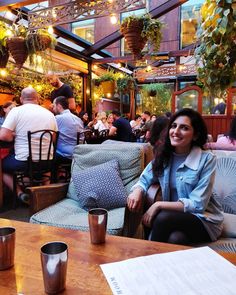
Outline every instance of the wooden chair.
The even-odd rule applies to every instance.
[[[15,171],[13,178],[13,193],[14,197],[13,202],[13,207],[16,207],[17,193],[17,185],[20,185],[24,191],[28,187],[37,186],[52,183],[56,180],[55,171],[55,157],[57,142],[59,134],[60,132],[48,129],[43,130],[38,130],[33,132],[29,131],[27,132],[28,140],[28,144],[29,154],[27,162],[28,166],[28,169],[24,171]],[[32,155],[37,155],[36,160]],[[37,142],[37,145],[34,144]]]

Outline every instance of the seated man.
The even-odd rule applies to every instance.
[[[38,105],[38,93],[32,88],[29,87],[22,90],[20,99],[22,106],[13,108],[9,113],[0,130],[0,140],[7,141],[13,141],[15,137],[14,146],[14,153],[11,154],[4,158],[2,165],[3,173],[3,181],[7,187],[13,191],[13,173],[18,170],[23,171],[28,170],[27,160],[29,155],[27,131],[34,131],[44,129],[49,129],[57,131],[57,124],[55,118],[51,112],[44,108]],[[17,188],[17,196],[23,201],[27,199],[27,195],[23,193],[19,185]],[[33,159],[37,157],[35,150],[39,142],[40,138],[35,138],[33,146]],[[42,148],[48,148],[46,146]]]
[[[57,122],[59,133],[58,144],[57,142],[56,159],[57,163],[70,163],[72,158],[74,148],[77,144],[77,132],[82,132],[84,128],[83,127],[83,123],[81,119],[75,115],[70,112],[69,108],[69,104],[67,98],[63,96],[58,96],[60,97],[55,98],[53,102],[53,110],[56,115],[55,117]]]
[[[124,118],[122,118],[120,112],[116,110],[114,110],[110,113],[113,115],[113,119],[114,119],[113,125],[110,129],[109,134],[109,136],[114,136],[114,138],[115,140],[128,142],[133,141],[133,138],[132,129],[128,120]]]

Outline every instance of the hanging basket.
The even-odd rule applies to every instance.
[[[35,52],[40,51],[44,51],[48,48],[50,48],[52,43],[52,39],[48,35],[44,34],[41,34],[37,32],[32,33],[28,34],[27,39],[27,45],[29,49],[29,51]]]
[[[20,37],[12,37],[8,39],[7,40],[7,46],[15,62],[17,67],[20,68],[22,67],[28,56],[28,52],[26,42],[24,38]]]
[[[6,47],[2,47],[2,51],[0,51],[0,68],[5,68],[7,64],[9,56],[9,55],[8,51]]]
[[[148,95],[152,97],[156,96],[157,92],[156,90],[150,90],[148,93]]]
[[[143,21],[141,20],[135,20],[131,22],[130,22],[128,26],[122,27],[122,24],[121,27],[121,32],[124,36],[127,43],[129,49],[133,54],[136,57],[140,56],[141,52],[143,49],[147,41],[147,39],[141,36],[141,35],[143,28]]]

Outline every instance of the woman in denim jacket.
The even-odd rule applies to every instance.
[[[179,111],[172,116],[168,129],[164,144],[157,149],[154,161],[147,166],[141,175],[137,184],[132,187],[130,195],[128,197],[127,204],[130,211],[137,212],[141,208],[142,200],[150,185],[159,181],[162,191],[162,195],[163,201],[157,201],[147,210],[143,217],[143,224],[151,229],[150,239],[154,241],[165,242],[179,244],[186,244],[215,241],[220,236],[223,225],[223,214],[220,206],[214,198],[212,194],[212,189],[214,180],[216,164],[216,156],[209,151],[205,151],[203,148],[207,140],[207,129],[202,117],[199,113],[191,109],[186,108]]]

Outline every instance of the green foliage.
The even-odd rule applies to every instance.
[[[68,73],[70,74],[65,74],[64,76],[60,77],[60,80],[64,83],[70,85],[73,91],[74,97],[76,102],[78,103],[82,103],[83,96],[82,91],[82,78],[79,76],[72,73]]]
[[[121,32],[125,32],[129,27],[133,27],[141,23],[143,27],[141,34],[142,37],[146,39],[153,47],[154,52],[159,50],[162,37],[161,28],[162,30],[163,24],[157,19],[152,19],[150,15],[148,14],[144,14],[146,15],[138,16],[132,15],[125,18],[124,19],[121,24],[121,29],[120,27]]]
[[[15,24],[16,23],[12,24],[12,28],[11,26],[12,32],[14,37],[19,37],[26,38],[27,33],[28,31],[27,27],[23,26],[25,25]]]
[[[99,83],[107,81],[115,81],[114,72],[110,71],[107,72],[99,77],[97,80],[98,82]]]
[[[204,85],[204,89],[208,91],[211,95],[220,96],[236,79],[236,27],[235,22],[236,16],[233,7],[233,1],[231,0],[223,1],[225,0],[206,0],[201,9],[201,13],[202,23],[198,30],[198,39],[200,42],[200,46],[196,48],[195,53],[196,63],[198,67],[198,80]]]
[[[128,75],[122,75],[122,77],[118,77],[117,82],[116,80],[117,88],[118,92],[120,92],[124,94],[127,93],[129,93],[129,91],[135,88],[135,81],[133,77]]]
[[[10,30],[10,29],[7,25],[7,24],[2,21],[0,21],[0,53],[4,54],[3,53],[5,52],[6,44],[6,40],[8,36],[8,30]]]
[[[3,83],[10,89],[12,94],[14,94],[15,98],[19,101],[20,96],[22,89],[30,85],[37,91],[40,96],[40,103],[42,104],[45,99],[50,99],[51,93],[55,88],[49,84],[44,76],[40,74],[22,69],[22,71],[18,75],[10,74],[6,77],[0,80],[0,84]],[[71,86],[73,91],[76,102],[81,103],[82,99],[82,80],[80,76],[73,74],[68,74],[60,78],[60,80],[67,84]]]
[[[158,115],[160,115],[166,112],[166,111],[170,111],[171,107],[170,108],[171,100],[171,91],[167,88],[166,84],[160,83],[155,83],[151,84],[147,84],[143,86],[141,90],[142,100],[142,106],[143,110],[147,110]],[[157,91],[156,92],[155,96],[150,96],[150,91],[153,90]]]
[[[26,38],[26,42],[29,54],[34,54],[40,51],[43,51],[47,49],[48,48],[54,48],[57,42],[55,37],[51,34],[45,29],[39,29],[33,32],[27,32]]]

